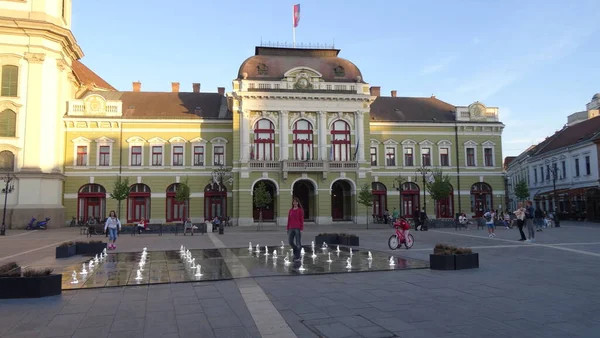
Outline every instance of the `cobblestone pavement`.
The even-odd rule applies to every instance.
[[[68,291],[59,296],[41,299],[0,300],[0,337],[332,337],[599,337],[600,328],[600,290],[596,284],[600,277],[600,225],[564,222],[562,228],[552,228],[536,233],[536,243],[519,243],[517,230],[497,229],[497,238],[489,239],[485,230],[456,231],[452,229],[437,229],[414,233],[416,243],[411,250],[400,249],[394,253],[426,260],[436,242],[474,248],[480,255],[480,269],[449,271],[416,270],[311,276],[248,278],[225,281]],[[266,227],[261,231],[245,228],[226,229],[226,235],[170,235],[120,236],[117,251],[160,250],[176,249],[182,244],[190,248],[243,247],[250,241],[262,245],[276,245],[285,239],[284,230]],[[66,240],[77,240],[79,231],[74,228],[32,232],[9,231],[9,236],[0,238],[0,264],[12,261],[28,266],[62,266],[78,261],[80,257],[58,260],[54,259],[54,246]],[[358,226],[321,227],[303,233],[303,242],[309,242],[319,232],[350,232],[360,236],[360,247],[390,252],[386,245],[391,229],[365,229]]]

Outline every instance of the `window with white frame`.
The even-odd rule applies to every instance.
[[[194,145],[193,148],[193,165],[196,166],[204,166],[205,146],[203,145]]]
[[[313,160],[313,126],[308,120],[302,119],[295,122],[292,133],[293,133],[294,158],[297,160]]]
[[[76,149],[77,153],[76,154],[76,166],[80,166],[79,167],[88,165],[88,150],[89,146],[85,145],[78,145]]]
[[[492,148],[487,147],[483,149],[484,151],[484,166],[488,167],[492,167],[494,166],[493,159],[493,148]]]
[[[175,166],[183,166],[184,164],[184,145],[173,145],[172,150],[172,165]]]
[[[84,137],[79,137],[71,141],[74,143],[73,154],[74,152],[73,159],[73,166],[80,167],[84,167],[89,166],[89,155],[90,145],[92,141]]]
[[[421,148],[422,164],[422,166],[431,166],[431,148]]]
[[[545,181],[544,168],[543,166],[540,166],[540,182],[543,183]]]
[[[351,160],[350,145],[351,141],[350,140],[351,136],[350,125],[346,122],[342,120],[336,120],[332,125],[331,136],[332,154],[332,161],[346,161]]]
[[[161,145],[152,145],[151,148],[151,165],[154,166],[162,166],[163,164],[163,148],[165,148]]]
[[[273,122],[267,119],[263,119],[258,120],[255,124],[254,129],[254,142],[253,147],[250,155],[251,159],[256,160],[273,161],[275,157],[274,158],[275,146],[275,128]]]
[[[145,140],[139,137],[132,137],[127,140],[129,144],[129,166],[143,166],[143,157]]]
[[[386,162],[386,166],[396,166],[396,147],[394,146],[386,146],[385,149]]]
[[[538,182],[538,177],[537,168],[533,168],[534,178],[534,183],[537,184]]]
[[[102,137],[95,140],[97,147],[97,166],[103,167],[107,167],[112,165],[112,151],[114,140],[110,139],[106,137]]]
[[[449,148],[445,147],[441,147],[440,149],[439,147],[440,162],[440,166],[445,167],[446,167],[450,166],[449,157]]]
[[[591,175],[591,167],[590,156],[585,156],[585,175]]]
[[[575,158],[574,162],[575,172],[575,177],[579,177],[580,175],[580,169],[579,162],[579,158]]]
[[[370,149],[370,157],[371,165],[373,166],[377,166],[378,164],[377,158],[378,156],[377,151],[377,147],[375,146],[371,146]]]
[[[226,165],[226,146],[227,140],[221,137],[218,137],[211,140],[212,147],[213,165],[218,166],[222,166]]]
[[[414,166],[414,148],[410,147],[406,147],[405,149],[404,147],[404,166],[408,166],[410,167]]]
[[[561,163],[561,176],[560,174],[561,179],[565,179],[566,177],[566,161],[563,160]]]
[[[470,167],[474,167],[476,166],[475,149],[476,148],[471,147],[467,147],[466,150],[466,166]]]

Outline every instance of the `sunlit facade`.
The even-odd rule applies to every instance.
[[[20,50],[0,54],[2,74],[0,166],[16,174],[17,182],[8,202],[13,224],[24,224],[23,218],[50,214],[64,225],[74,218],[85,221],[91,218],[104,218],[118,203],[109,197],[117,177],[128,178],[130,186],[130,196],[121,203],[121,220],[131,223],[143,217],[154,223],[179,222],[188,214],[195,222],[221,215],[240,225],[251,225],[258,221],[259,211],[253,204],[252,193],[258,182],[264,182],[274,198],[262,213],[263,221],[284,225],[293,195],[299,197],[303,205],[307,222],[317,224],[366,222],[366,218],[399,208],[408,216],[426,203],[429,217],[448,218],[460,210],[477,217],[490,208],[500,208],[504,200],[501,141],[503,125],[499,120],[498,109],[476,102],[467,106],[453,106],[434,97],[399,97],[394,90],[390,96],[382,96],[378,87],[368,85],[357,65],[338,56],[340,51],[332,48],[316,49],[281,48],[261,46],[239,68],[230,93],[221,87],[214,92],[203,92],[199,83],[191,84],[191,91],[181,90],[179,83],[171,83],[171,92],[144,92],[140,82],[134,82],[130,91],[118,91],[78,61],[83,54],[74,44],[67,60],[45,56],[41,62],[44,71],[30,73],[41,61],[27,60],[24,41]],[[424,191],[422,178],[416,169],[424,167],[441,169],[452,178],[453,194],[446,199],[435,202]],[[373,190],[373,205],[368,211],[357,202],[357,193],[365,183]],[[178,183],[187,182],[192,190],[189,202],[179,202],[175,197]],[[215,184],[214,173],[224,168],[231,169],[231,177],[223,184]],[[41,114],[39,99],[53,108],[55,112]],[[36,164],[42,173],[28,174],[27,167]],[[400,175],[406,181],[400,190],[394,180]],[[42,136],[49,126],[57,131],[48,137]],[[48,90],[53,83],[58,80],[59,88]],[[30,127],[40,133],[30,136]]]

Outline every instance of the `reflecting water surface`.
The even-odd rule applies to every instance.
[[[368,260],[368,251],[353,248],[351,256],[349,248],[340,247],[340,252],[336,253],[336,247],[331,246],[327,249],[315,248],[315,258],[311,246],[304,246],[305,254],[300,262],[293,262],[290,253],[291,247],[270,247],[267,256],[263,245],[257,253],[255,246],[251,251],[247,248],[231,248],[190,250],[195,265],[201,265],[202,276],[196,276],[197,270],[179,251],[148,251],[141,268],[142,253],[110,253],[86,275],[80,275],[81,263],[74,264],[63,269],[62,289],[73,289],[183,282],[224,280],[236,278],[249,277],[277,276],[303,274],[317,274],[344,273],[429,268],[429,262],[402,257],[394,256],[395,265],[390,266],[390,254],[371,250],[372,260]],[[72,284],[72,271],[77,271],[78,284]],[[287,265],[283,264],[287,254],[291,262]],[[276,250],[277,256],[273,257],[273,250]],[[346,265],[350,257],[350,268]],[[138,270],[141,278],[137,280]],[[326,262],[329,258],[333,262]]]

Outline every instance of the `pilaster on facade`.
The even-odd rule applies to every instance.
[[[279,120],[280,124],[280,131],[279,135],[280,143],[280,155],[279,157],[281,161],[289,159],[289,146],[288,148],[289,134],[288,130],[289,122],[289,114],[287,110],[282,110],[279,112],[280,118]]]
[[[356,143],[358,147],[358,151],[357,153],[359,162],[365,162],[364,146],[364,142],[366,142],[365,138],[364,127],[364,114],[366,114],[361,110],[356,111],[356,112],[356,124],[355,124],[357,135],[357,141]]]
[[[319,158],[322,162],[328,159],[328,155],[329,153],[327,149],[327,133],[329,129],[327,125],[327,112],[323,111],[318,111],[318,122],[319,120],[318,131]]]

